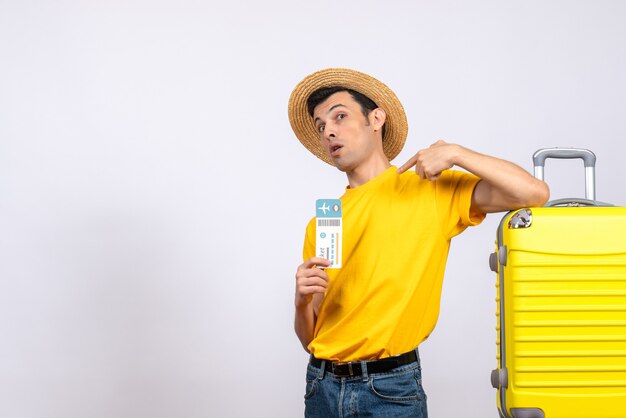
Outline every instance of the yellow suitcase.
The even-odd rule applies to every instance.
[[[626,418],[626,208],[612,206],[595,201],[595,156],[590,150],[553,148],[540,150],[534,155],[535,176],[542,179],[546,158],[583,158],[586,170],[586,199],[565,199],[548,203],[546,207],[516,210],[505,215],[499,226],[495,252],[490,257],[491,269],[497,272],[497,328],[498,368],[492,372],[492,384],[497,390],[497,406],[502,418]]]

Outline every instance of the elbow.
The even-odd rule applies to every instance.
[[[550,193],[549,186],[543,181],[537,179],[533,179],[535,180],[531,188],[531,193],[529,193],[527,205],[525,206],[534,207],[539,207],[544,206],[550,197]]]
[[[310,353],[309,347],[308,349],[311,340],[312,339],[305,336],[302,336],[297,334],[299,340],[305,352]]]
[[[528,183],[524,189],[523,193],[518,193],[517,196],[513,197],[509,209],[510,210],[522,208],[537,207],[543,207],[549,199],[550,195],[550,191],[548,185],[543,181],[533,178],[531,182]]]

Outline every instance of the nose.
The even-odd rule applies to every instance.
[[[331,123],[327,123],[324,128],[323,135],[323,136],[326,140],[330,140],[336,138],[336,127],[335,125]]]

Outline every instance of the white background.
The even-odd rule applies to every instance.
[[[192,0],[58,1],[0,0],[0,418],[302,417],[306,356],[292,330],[295,267],[299,264],[305,224],[314,213],[314,199],[342,195],[346,177],[309,154],[293,136],[287,118],[287,100],[294,85],[312,71],[331,66],[355,68],[378,77],[395,90],[405,105],[410,126],[406,148],[394,162],[398,166],[420,149],[440,138],[513,161],[531,171],[531,153],[546,146],[590,147],[598,155],[598,199],[626,206],[624,150],[626,137],[626,1],[308,1],[219,2]],[[430,417],[497,417],[489,375],[495,364],[494,276],[487,265],[500,215],[492,215],[482,224],[452,241],[438,327],[421,348]],[[545,171],[555,198],[583,194],[582,163],[549,161]]]

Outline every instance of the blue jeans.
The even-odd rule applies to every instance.
[[[384,373],[368,374],[366,370],[361,377],[337,377],[323,368],[318,368],[309,364],[307,369],[305,401],[305,418],[361,418],[365,417],[420,418],[427,418],[426,396],[421,384],[421,369],[418,356],[417,361],[409,364],[398,367]]]

